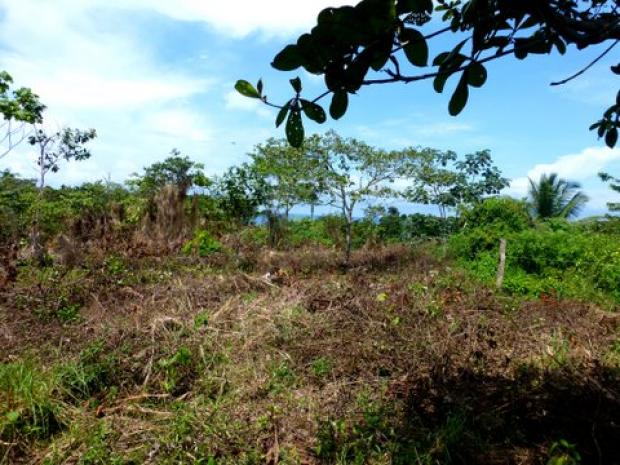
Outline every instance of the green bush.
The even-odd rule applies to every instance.
[[[497,267],[499,238],[504,236],[507,241],[506,273],[504,287],[507,291],[518,294],[537,295],[543,292],[553,291],[560,296],[583,298],[587,299],[598,294],[603,294],[620,302],[620,239],[619,235],[583,232],[580,227],[564,222],[546,222],[534,228],[514,232],[507,232],[497,228],[476,228],[464,231],[452,237],[449,242],[449,247],[453,255],[460,259],[462,264],[481,280],[490,283],[494,280]]]
[[[513,231],[522,231],[531,226],[531,222],[525,202],[506,197],[491,197],[469,208],[463,210],[461,214],[461,221],[466,229],[473,229],[482,227],[497,230],[504,232]]]
[[[195,233],[194,238],[185,244],[182,249],[183,253],[188,254],[196,254],[201,257],[205,257],[215,253],[224,252],[224,246],[207,231],[202,230]]]
[[[334,246],[334,240],[330,238],[326,228],[326,223],[321,219],[315,220],[308,218],[289,221],[286,228],[286,240],[289,245],[293,247],[298,247],[306,245],[313,245]]]

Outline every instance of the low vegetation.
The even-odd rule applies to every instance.
[[[313,176],[317,183],[306,183],[302,174],[320,169],[313,164],[296,173],[294,152],[273,164],[267,161],[274,151],[294,150],[276,140],[258,148],[252,163],[235,167],[219,178],[206,178],[202,166],[176,153],[136,174],[126,186],[106,183],[57,188],[43,187],[5,171],[0,178],[0,213],[2,217],[0,293],[0,463],[13,464],[373,464],[526,464],[619,463],[620,373],[620,223],[613,216],[568,222],[565,212],[547,219],[533,213],[532,203],[495,195],[506,182],[484,151],[462,158],[438,151],[387,153],[333,136],[316,144],[354,145],[338,163],[353,159],[357,170],[385,170],[386,181],[360,190],[344,181],[355,171]],[[398,195],[388,182],[398,177],[415,175],[418,183],[406,195],[439,207],[440,215],[402,214],[395,208],[371,208],[363,218],[352,217],[348,202]],[[346,206],[334,214],[296,219],[289,213],[293,205],[329,203],[335,198]],[[508,241],[503,287],[495,286],[500,238]],[[37,227],[36,252],[30,232],[33,222]]]

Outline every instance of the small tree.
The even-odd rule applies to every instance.
[[[241,165],[232,167],[219,178],[215,180],[210,192],[216,200],[219,210],[226,220],[230,220],[246,225],[250,224],[254,218],[258,215],[261,206],[265,205],[269,197],[269,187],[261,175],[256,172],[251,165],[245,163]]]
[[[166,185],[175,185],[184,196],[192,186],[207,187],[210,183],[204,172],[204,164],[193,162],[188,156],[181,156],[180,150],[174,149],[170,152],[170,156],[163,161],[154,163],[144,169],[144,173],[140,175],[135,172],[127,183],[130,187],[147,197],[151,197]]]
[[[352,244],[352,236],[353,216],[355,209],[359,204],[372,198],[383,198],[393,196],[396,192],[388,185],[397,179],[401,171],[404,158],[404,152],[388,151],[377,149],[355,139],[346,139],[331,131],[322,137],[314,137],[306,142],[306,147],[319,161],[322,172],[321,176],[324,180],[325,192],[328,198],[328,204],[339,209],[345,222],[345,263],[349,262]]]
[[[77,129],[65,128],[54,133],[48,134],[42,129],[35,129],[34,133],[28,137],[28,143],[37,149],[37,165],[39,170],[38,185],[38,193],[31,233],[31,238],[35,258],[42,264],[45,254],[40,238],[39,217],[38,212],[46,184],[46,177],[49,172],[55,173],[59,171],[61,162],[74,160],[79,161],[89,159],[92,153],[84,146],[96,137],[96,132],[93,128],[85,131]]]
[[[318,160],[308,155],[307,150],[293,148],[283,139],[278,140],[271,138],[264,144],[258,145],[250,155],[253,162],[253,168],[258,175],[262,176],[269,186],[269,196],[270,204],[269,209],[276,214],[281,214],[288,220],[290,210],[297,204],[309,204],[317,201],[318,193],[321,189],[320,171],[318,169]]]

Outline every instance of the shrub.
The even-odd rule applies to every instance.
[[[193,239],[189,241],[183,246],[182,251],[186,254],[190,254],[194,253],[201,257],[205,257],[215,253],[223,252],[225,247],[207,231],[203,230],[196,232]]]
[[[561,222],[546,222],[537,227],[516,232],[506,233],[494,228],[476,228],[462,232],[452,237],[449,243],[450,249],[473,274],[484,282],[492,283],[497,267],[499,237],[505,237],[507,241],[507,263],[504,288],[512,293],[537,295],[552,290],[561,296],[588,298],[601,293],[620,301],[620,242],[615,235],[583,232],[578,226]]]
[[[287,224],[287,231],[286,235],[287,243],[293,247],[298,247],[306,245],[314,245],[333,246],[334,242],[326,230],[326,223],[320,219],[314,220],[307,218],[289,221]]]
[[[495,230],[504,232],[511,231],[521,231],[526,229],[531,226],[531,222],[525,202],[506,197],[490,197],[470,208],[462,210],[461,220],[465,228],[471,229],[482,227],[487,228],[491,227]]]

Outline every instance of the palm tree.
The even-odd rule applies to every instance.
[[[541,175],[540,180],[536,183],[530,179],[529,198],[530,207],[535,217],[542,219],[551,218],[568,218],[576,216],[589,199],[584,193],[580,191],[581,185],[575,182],[567,181],[558,177],[557,173],[548,174]]]

